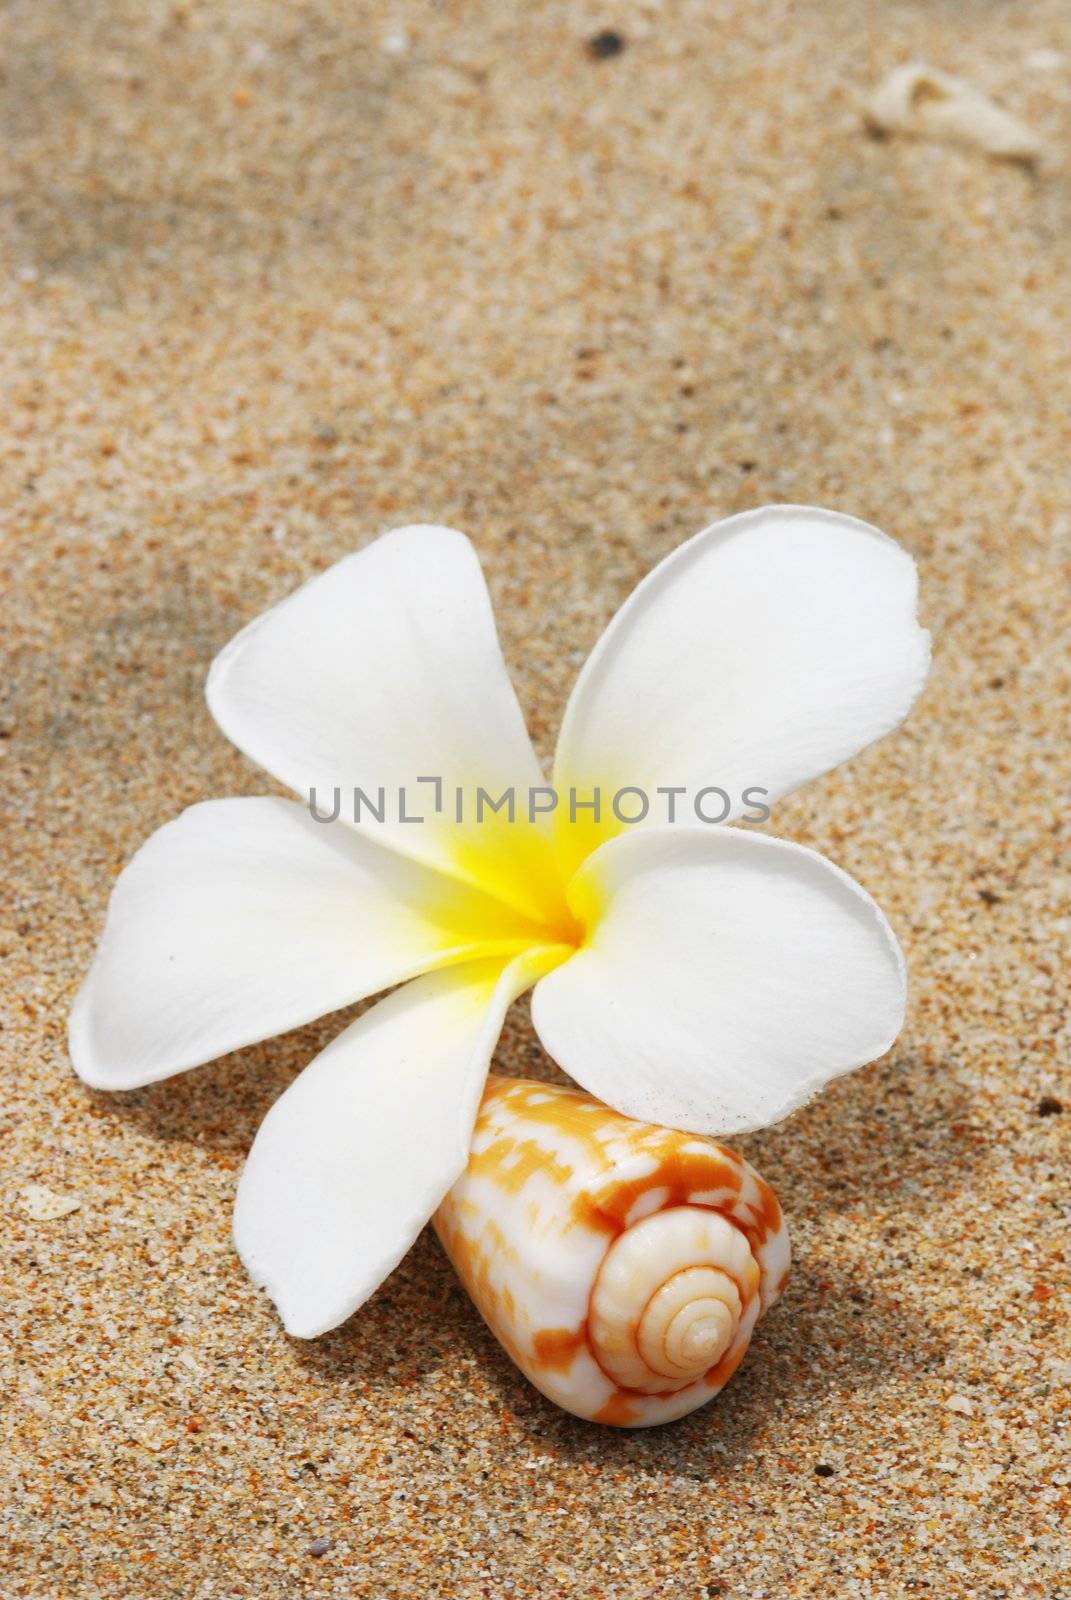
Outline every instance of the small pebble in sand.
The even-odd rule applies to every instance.
[[[32,1221],[54,1221],[79,1210],[82,1201],[75,1195],[61,1195],[42,1185],[32,1184],[19,1190],[19,1199],[24,1212]]]
[[[974,1414],[974,1402],[968,1397],[958,1393],[954,1393],[947,1398],[945,1403],[946,1409],[960,1415],[969,1416]]]
[[[825,1478],[829,1478],[835,1475],[835,1469],[831,1464],[820,1462],[815,1465],[814,1471],[817,1476]]]
[[[323,1556],[329,1552],[332,1546],[332,1542],[330,1538],[325,1536],[319,1536],[310,1543],[308,1548],[308,1552],[311,1556],[319,1558]]]
[[[1064,1111],[1063,1103],[1057,1098],[1050,1094],[1046,1094],[1039,1101],[1037,1107],[1037,1115],[1043,1117],[1058,1115]]]
[[[626,41],[624,37],[614,30],[607,29],[599,32],[590,38],[587,43],[587,48],[589,55],[598,60],[609,59],[622,53],[626,47]]]

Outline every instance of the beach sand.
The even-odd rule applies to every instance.
[[[7,1395],[0,1420],[2,1600],[311,1600],[315,1597],[986,1597],[1066,1596],[1068,1344],[1068,876],[1061,835],[1069,789],[1067,564],[1071,513],[1071,17],[1061,0],[1026,5],[695,0],[679,4],[388,4],[17,0],[0,12],[0,535],[3,571],[2,1272]],[[916,555],[936,654],[930,688],[901,731],[776,809],[774,831],[822,850],[869,887],[898,929],[912,974],[909,1021],[895,1050],[778,1127],[738,1142],[782,1196],[797,1250],[791,1287],[721,1400],[672,1427],[632,1436],[571,1420],[530,1389],[483,1327],[430,1234],[351,1322],[314,1344],[291,1342],[231,1251],[230,1210],[243,1155],[271,1101],[340,1026],[337,1016],[153,1088],[114,1098],[86,1090],[70,1073],[64,1028],[117,872],[150,831],[196,800],[272,787],[214,729],[201,695],[212,654],[265,605],[388,527],[424,519],[462,527],[477,543],[532,734],[547,755],[577,666],[616,607],[654,562],[715,517],[776,499],[828,504],[877,522]],[[1046,138],[1053,156],[1038,172],[937,143],[868,136],[861,107],[889,68],[915,58],[956,73],[995,96]],[[521,1005],[499,1047],[499,1070],[550,1075]],[[81,1202],[69,1215],[35,1221],[29,1184]]]

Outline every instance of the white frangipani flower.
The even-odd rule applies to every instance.
[[[234,1239],[252,1278],[268,1288],[290,1333],[311,1338],[344,1320],[394,1268],[466,1164],[471,1130],[506,1008],[531,985],[533,1025],[547,1050],[581,1085],[625,1114],[698,1132],[731,1133],[780,1119],[834,1077],[884,1053],[898,1034],[906,1001],[902,955],[881,910],[851,878],[813,851],[744,829],[704,825],[683,802],[673,826],[651,814],[633,826],[559,805],[556,813],[455,822],[454,790],[527,793],[545,784],[500,653],[487,591],[469,540],[448,529],[420,525],[390,533],[320,575],[242,631],[212,665],[207,701],[224,733],[300,799],[242,798],[196,804],[144,844],[116,884],[100,949],[71,1014],[70,1049],[76,1072],[93,1087],[127,1089],[153,1082],[401,984],[338,1036],[275,1103],[256,1138],[238,1187]],[[552,777],[557,793],[681,790],[765,788],[770,802],[857,752],[900,722],[925,681],[929,640],[917,624],[915,565],[893,541],[852,517],[781,505],[723,520],[680,547],[643,581],[596,644],[566,707]],[[396,815],[327,824],[312,817],[307,795],[391,792],[432,776],[441,780],[442,812],[410,825]]]

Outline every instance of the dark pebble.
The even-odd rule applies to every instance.
[[[826,1463],[818,1463],[814,1468],[816,1475],[825,1478],[833,1477],[836,1469],[831,1465]]]
[[[1045,1095],[1039,1102],[1037,1108],[1037,1115],[1044,1117],[1061,1114],[1064,1110],[1063,1103],[1053,1095]]]
[[[626,47],[626,41],[622,35],[613,30],[603,30],[596,34],[587,41],[587,52],[595,59],[600,60],[609,59],[622,53]]]

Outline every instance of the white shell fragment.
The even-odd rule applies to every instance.
[[[24,1187],[17,1192],[24,1213],[31,1221],[51,1221],[60,1219],[80,1209],[82,1203],[80,1198],[75,1195],[61,1195],[42,1185],[32,1184]]]
[[[741,1363],[760,1315],[780,1298],[788,1273],[790,1243],[775,1195],[746,1161],[711,1139],[627,1118],[584,1093],[541,1083],[490,1078],[477,1122],[468,1166],[433,1219],[436,1230],[463,1282],[491,1329],[530,1381],[556,1403],[579,1417],[625,1427],[646,1427],[683,1416],[716,1395]]]
[[[925,64],[914,63],[893,69],[870,99],[864,116],[869,127],[879,133],[900,133],[951,140],[971,146],[998,158],[1032,164],[1040,161],[1045,151],[1041,139],[1024,123],[966,81]]]

